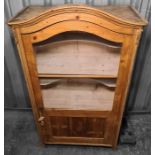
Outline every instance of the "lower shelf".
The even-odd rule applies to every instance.
[[[112,110],[114,95],[115,91],[114,90],[114,81],[109,82],[108,80],[88,79],[78,79],[75,78],[71,79],[54,79],[50,79],[42,81],[42,89],[43,103],[45,108],[60,109],[82,110],[99,110],[110,111]]]

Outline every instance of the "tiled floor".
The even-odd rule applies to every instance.
[[[127,118],[129,127],[132,127],[132,130],[136,137],[136,144],[134,145],[123,144],[119,144],[117,150],[115,150],[115,151],[110,148],[96,147],[80,146],[58,145],[50,145],[43,147],[39,145],[39,140],[34,123],[33,117],[31,112],[29,111],[5,111],[5,155],[151,155],[150,150],[151,144],[150,140],[151,138],[150,134],[151,130],[151,124],[150,119],[151,121],[150,115],[134,115]]]

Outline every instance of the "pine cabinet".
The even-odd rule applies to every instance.
[[[8,22],[13,32],[25,77],[30,98],[33,112],[38,131],[41,138],[42,143],[47,144],[72,144],[106,146],[115,148],[117,144],[121,123],[132,72],[136,51],[143,27],[148,23],[130,6],[113,6],[93,7],[81,5],[65,5],[63,6],[55,7],[29,6],[20,12]]]

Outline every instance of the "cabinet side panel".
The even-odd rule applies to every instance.
[[[24,73],[24,75],[25,77],[28,90],[31,102],[32,109],[33,111],[34,117],[37,127],[38,130],[41,138],[42,142],[44,142],[44,135],[39,123],[38,120],[40,116],[39,112],[38,111],[35,99],[33,90],[31,81],[30,77],[29,70],[27,63],[27,61],[25,55],[25,46],[27,46],[27,44],[23,44],[26,42],[26,38],[22,37],[20,31],[20,30],[17,26],[17,28],[12,27],[12,31],[13,31],[16,42],[16,43],[18,50],[22,66]]]
[[[130,85],[131,78],[133,67],[134,62],[137,48],[138,42],[139,44],[139,40],[141,33],[141,29],[138,29],[134,35],[132,36],[126,36],[124,42],[124,46],[122,50],[122,54],[120,64],[119,75],[119,79],[117,83],[118,87],[119,87],[117,93],[116,91],[116,96],[117,96],[115,101],[116,103],[114,106],[114,111],[116,118],[115,116],[114,123],[114,141],[113,145],[114,149],[116,147],[119,134],[121,123],[125,106],[127,94],[128,94],[129,85]]]

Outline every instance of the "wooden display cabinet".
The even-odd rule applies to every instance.
[[[14,34],[19,53],[31,101],[34,116],[41,139],[44,144],[73,144],[88,145],[107,146],[115,148],[117,144],[121,123],[123,113],[135,56],[142,29],[147,23],[131,6],[114,6],[94,7],[79,5],[65,5],[67,6],[53,7],[29,6],[23,10],[12,19],[8,23],[11,27]]]

